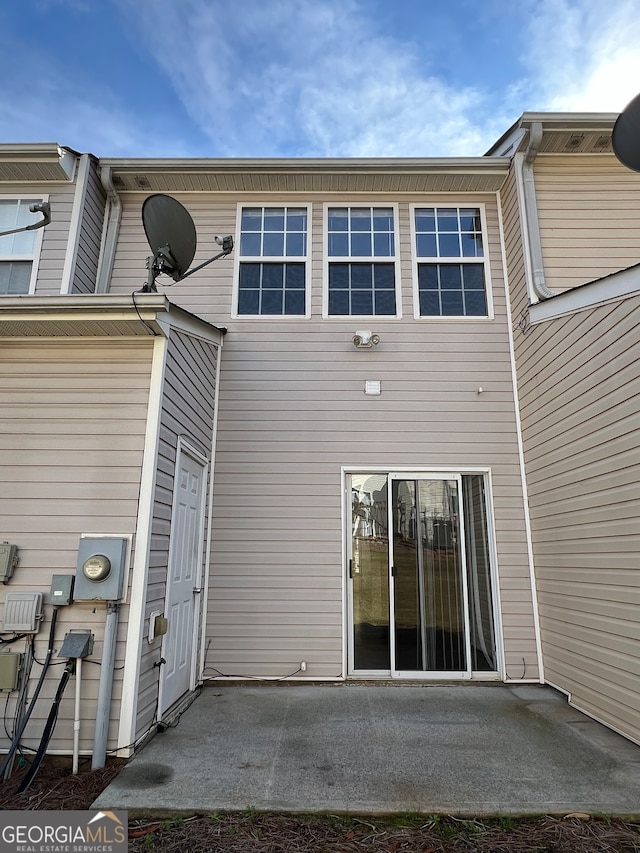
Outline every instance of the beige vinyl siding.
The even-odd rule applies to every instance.
[[[434,467],[459,471],[477,468],[491,470],[507,676],[512,679],[539,677],[516,431],[498,217],[495,195],[356,196],[346,193],[327,196],[245,195],[244,204],[312,204],[311,319],[231,319],[233,260],[226,259],[166,291],[172,300],[218,326],[229,327],[224,344],[216,459],[205,675],[283,676],[307,660],[309,677],[341,677],[344,642],[341,468],[377,467],[381,470]],[[409,205],[413,204],[486,205],[495,320],[414,320]],[[323,202],[347,204],[398,203],[403,318],[356,320],[345,318],[322,319],[323,243]],[[125,293],[141,280],[146,247],[139,216],[143,195],[125,194],[120,238],[111,290]],[[179,197],[193,215],[199,235],[235,232],[237,197],[202,194]],[[350,338],[358,328],[370,328],[382,338],[379,346],[369,351],[355,351]],[[363,393],[365,379],[381,379],[382,396],[368,398]],[[194,264],[206,259],[212,247],[200,245]]]
[[[10,582],[0,588],[2,611],[6,594],[11,591],[49,591],[52,574],[75,574],[79,539],[82,533],[127,535],[135,532],[147,406],[152,346],[150,340],[70,339],[33,339],[25,340],[3,340],[0,352],[0,458],[2,538],[18,546],[19,563]],[[55,638],[54,660],[66,633],[72,628],[90,628],[96,638],[91,661],[101,660],[106,605],[76,603],[60,609]],[[84,754],[92,750],[100,665],[86,663],[82,672],[82,716],[80,749]],[[31,748],[37,746],[63,667],[51,667],[22,742]],[[115,747],[121,690],[121,670],[125,654],[127,605],[121,607],[108,749]],[[50,751],[58,753],[72,752],[74,687],[72,679],[63,700]],[[45,604],[45,619],[34,644],[37,659],[45,659],[52,607]],[[42,668],[35,663],[31,673],[31,693]],[[14,712],[16,694],[10,694],[7,709],[8,720]],[[25,640],[12,645],[13,651],[23,651]],[[4,735],[0,747],[8,745]]]
[[[534,171],[546,282],[551,289],[566,290],[636,264],[640,258],[640,176],[621,165],[613,155],[573,155],[539,155],[535,162]]]
[[[73,274],[71,292],[76,293],[95,293],[97,269],[101,244],[103,223],[105,210],[105,193],[97,173],[97,166],[95,161],[91,159],[90,164],[79,235],[77,255]]]
[[[156,665],[161,654],[161,639],[148,643],[149,614],[154,611],[164,612],[167,586],[167,573],[178,437],[181,437],[206,458],[210,459],[212,446],[217,348],[210,343],[174,330],[171,333],[168,346],[160,427],[157,477],[153,511],[151,547],[145,611],[136,733],[136,739],[144,734],[154,722],[154,717],[157,706],[159,669]],[[202,559],[204,567],[206,534],[202,545]]]

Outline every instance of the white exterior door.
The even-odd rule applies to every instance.
[[[207,462],[179,442],[176,464],[165,613],[168,620],[168,630],[163,643],[162,656],[165,660],[159,701],[160,716],[188,691],[194,689],[200,617],[204,535],[204,523]]]

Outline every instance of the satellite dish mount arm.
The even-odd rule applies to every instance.
[[[224,257],[231,253],[233,249],[233,237],[229,236],[222,238],[216,238],[217,243],[222,239],[222,251],[211,258],[190,270],[178,279],[176,281],[181,281],[187,277],[207,266],[215,261]]]
[[[147,282],[140,292],[149,293],[154,293],[158,291],[155,283],[157,278],[161,273],[165,273],[173,277],[177,266],[176,262],[171,252],[170,246],[167,244],[157,250],[153,256],[147,257],[146,264],[148,271]]]

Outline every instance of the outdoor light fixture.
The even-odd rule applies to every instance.
[[[379,344],[381,338],[376,334],[372,334],[371,330],[358,330],[352,338],[353,343],[356,348],[370,348]]]

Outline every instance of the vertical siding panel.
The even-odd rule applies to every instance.
[[[160,670],[155,664],[160,660],[161,639],[148,643],[149,614],[154,611],[164,612],[166,593],[176,457],[179,437],[185,439],[210,461],[213,433],[217,348],[211,344],[173,329],[169,340],[160,427],[160,440],[152,525],[152,535],[140,674],[140,689],[136,725],[136,737],[143,735],[155,721]],[[206,556],[203,543],[202,561],[204,566]]]
[[[83,209],[80,230],[78,250],[72,285],[72,293],[91,293],[95,292],[97,270],[100,249],[105,208],[105,194],[97,172],[96,163],[93,159],[90,165],[85,202]]]

